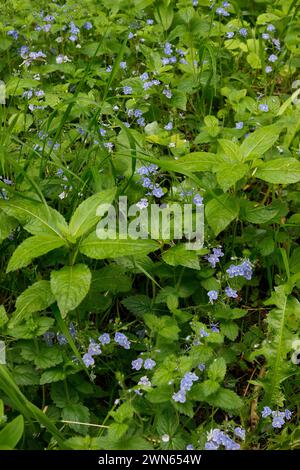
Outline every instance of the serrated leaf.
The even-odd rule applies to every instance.
[[[261,224],[266,223],[274,218],[278,213],[280,209],[270,206],[263,206],[257,203],[251,201],[243,200],[241,203],[241,218],[246,220],[251,223],[257,224]]]
[[[51,288],[59,307],[62,316],[65,317],[69,311],[74,310],[86,296],[89,290],[91,281],[91,273],[88,267],[83,264],[79,264],[72,266],[66,266],[59,271],[51,271]]]
[[[234,322],[223,322],[221,328],[222,333],[228,338],[232,341],[234,341],[237,337],[239,332],[239,328],[237,324]]]
[[[4,210],[0,210],[0,243],[9,236],[12,231],[18,224],[17,220],[12,217],[9,216],[2,211]]]
[[[49,369],[42,373],[40,380],[41,385],[49,383],[56,382],[63,380],[66,378],[66,372],[61,368],[52,368],[54,369]]]
[[[76,239],[81,236],[90,231],[92,227],[96,225],[100,218],[97,212],[98,207],[102,204],[111,204],[113,201],[116,194],[116,188],[112,188],[98,193],[90,197],[81,203],[77,208],[71,218],[69,225],[70,236]]]
[[[294,158],[279,158],[277,159],[268,161],[259,166],[255,174],[255,177],[274,184],[288,184],[297,183],[300,179],[300,162]]]
[[[9,325],[13,327],[25,317],[34,312],[42,311],[49,307],[53,303],[56,301],[51,290],[50,283],[51,282],[42,280],[35,283],[24,291],[17,299],[15,307],[17,307],[11,318]]]
[[[210,364],[210,365],[208,369],[208,376],[211,380],[219,382],[223,380],[225,376],[226,372],[226,363],[224,359],[225,358],[220,357],[216,359]]]
[[[84,434],[84,435],[88,433],[89,428],[90,427],[78,424],[74,424],[73,422],[89,423],[90,417],[89,409],[85,406],[80,404],[71,404],[62,409],[62,419],[65,421],[70,421],[73,423],[67,423],[69,427],[79,434]]]
[[[24,267],[31,263],[32,260],[49,252],[64,245],[65,243],[64,239],[58,237],[58,236],[50,234],[41,234],[29,238],[24,241],[17,247],[9,261],[6,272],[10,272]]]
[[[207,397],[207,402],[211,405],[232,412],[237,412],[243,407],[243,402],[241,398],[234,392],[230,390],[223,388],[219,388],[219,390],[214,394]]]
[[[117,239],[112,239],[102,240],[97,237],[96,233],[91,233],[80,245],[80,252],[91,258],[97,259],[116,258],[124,256],[136,256],[145,255],[158,249],[160,244],[152,240],[140,239],[136,240],[128,239],[121,240]]]

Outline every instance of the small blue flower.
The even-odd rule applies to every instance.
[[[162,92],[163,96],[164,94],[169,100],[172,96],[172,94],[171,90],[165,88]]]
[[[49,331],[45,333],[44,333],[43,337],[45,342],[48,346],[52,346],[53,344],[53,340],[55,337],[55,333],[50,331]]]
[[[217,333],[221,332],[220,331],[218,325],[219,327],[218,323],[210,323],[211,331]]]
[[[130,345],[131,343],[128,339],[125,334],[118,332],[116,332],[115,335],[114,339],[116,343],[117,343],[125,349],[130,349]]]
[[[170,120],[170,122],[167,122],[169,123],[165,125],[164,128],[165,130],[169,131],[173,129],[173,124]]]
[[[231,288],[228,285],[225,289],[225,293],[228,298],[237,298],[238,296],[237,290],[235,290]]]
[[[221,7],[220,7],[216,9],[216,13],[217,15],[226,17],[230,16],[230,13],[228,11]]]
[[[186,446],[186,450],[195,450],[194,446],[192,445],[194,444],[189,444]],[[196,6],[198,5],[193,5]]]
[[[93,28],[93,26],[91,22],[88,21],[84,23],[83,26],[84,29],[89,30]]]
[[[226,33],[226,38],[231,39],[234,37],[235,33],[231,31]]]
[[[270,38],[270,35],[267,33],[263,33],[262,35],[262,39],[267,40],[271,39]]]
[[[63,346],[64,345],[68,344],[67,338],[62,334],[61,333],[57,333],[57,338],[59,345]]]
[[[120,64],[120,68],[124,70],[127,68],[127,64],[126,61],[121,61]]]
[[[16,40],[18,39],[19,35],[19,33],[15,30],[9,30],[7,33],[7,35],[12,37]]]
[[[193,384],[193,382],[198,381],[199,378],[198,377],[195,373],[189,372],[185,374],[180,383],[180,390],[185,392],[186,391],[190,391]]]
[[[271,32],[275,31],[276,28],[275,27],[273,24],[269,24],[266,29],[267,29],[267,31]]]
[[[242,129],[244,125],[243,121],[239,121],[241,122],[238,122],[235,124],[235,128],[238,129]]]
[[[149,76],[147,72],[144,72],[144,73],[140,75],[140,79],[143,81],[144,81],[148,80]]]
[[[87,354],[84,354],[82,359],[86,367],[90,367],[90,366],[94,365],[95,362],[93,358],[90,354],[86,353]]]
[[[288,420],[290,420],[292,416],[292,412],[290,410],[286,409],[285,408],[284,414],[285,412],[285,418]]]
[[[137,124],[142,127],[146,127],[144,126],[146,125],[144,117],[141,117],[137,119]]]
[[[150,359],[146,359],[144,363],[144,368],[147,370],[151,370],[155,367],[156,363],[154,360]]]
[[[99,344],[94,341],[95,340],[90,340],[90,342],[88,350],[88,355],[92,356],[97,355],[103,354],[102,353],[102,352]]]
[[[110,342],[110,335],[108,333],[104,333],[98,337],[99,341],[102,345],[109,344]]]
[[[172,397],[172,398],[175,402],[184,403],[186,402],[186,396],[185,391],[181,390],[177,391],[179,392],[173,394]]]
[[[208,337],[209,335],[208,331],[207,333],[202,327],[199,332],[201,338],[202,337]]]
[[[197,7],[198,5],[198,0],[193,0],[192,3],[194,7]]]
[[[202,372],[206,369],[206,365],[204,363],[200,363],[197,367],[198,367],[198,369]]]
[[[272,409],[271,411],[270,407],[266,406],[263,409],[262,414],[261,412],[262,418],[265,418],[271,415],[272,413]]]
[[[138,385],[149,386],[151,386],[151,382],[147,376],[142,376],[144,377],[141,377],[138,383]]]
[[[163,191],[160,187],[156,185],[154,189],[152,191],[152,195],[158,198],[160,198],[164,196],[164,192]]]
[[[211,290],[207,292],[207,294],[209,298],[209,301],[212,305],[213,303],[213,301],[218,299],[218,291],[214,290]]]
[[[137,370],[137,371],[141,369],[143,364],[143,359],[141,358],[137,358],[139,359],[134,360],[131,362],[132,368],[132,369]]]
[[[270,63],[271,62],[273,63],[275,62],[279,59],[278,58],[275,54],[271,54],[268,59]]]
[[[266,66],[265,68],[265,72],[268,74],[272,72],[272,67],[270,66]]]
[[[141,198],[143,199],[139,199],[141,200],[137,202],[136,205],[139,209],[143,209],[148,207],[148,200],[145,198]]]
[[[205,450],[218,450],[219,446],[213,442],[206,442],[205,446]]]
[[[245,437],[246,433],[244,429],[240,427],[236,427],[234,430],[234,434],[238,437],[243,440],[245,440]]]
[[[241,28],[239,31],[240,35],[243,37],[247,37],[248,33],[246,28]]]
[[[154,21],[153,19],[147,19],[146,21],[147,25],[153,25]]]
[[[203,199],[201,195],[197,193],[194,197],[193,199],[193,203],[197,206],[201,206],[203,203]]]
[[[135,109],[134,112],[134,117],[138,118],[142,116],[143,112],[143,111],[139,109]]]
[[[135,35],[131,32],[129,32],[128,37],[129,40],[133,38],[134,36]]]
[[[172,46],[168,41],[165,45],[164,52],[167,55],[171,55],[172,53]]]
[[[273,411],[272,414],[273,417],[272,424],[273,427],[276,428],[280,429],[285,423],[284,418],[286,413],[278,411]]]
[[[132,87],[128,86],[124,86],[123,89],[123,93],[126,95],[132,94]]]

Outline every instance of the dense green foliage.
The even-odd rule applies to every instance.
[[[11,0],[1,3],[0,60],[0,251],[0,348],[5,349],[6,360],[0,351],[0,449],[205,449],[300,449],[300,338],[300,243],[300,106],[298,72],[300,61],[300,2],[296,0],[234,0],[227,2],[180,0],[56,0]],[[159,235],[153,239],[97,238],[96,228],[101,216],[96,212],[100,204],[118,204],[119,196],[127,196],[129,204],[170,203],[204,205],[205,219],[204,247],[194,250],[186,249],[185,241]]]

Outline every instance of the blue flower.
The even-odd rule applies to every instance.
[[[148,80],[149,76],[147,72],[144,72],[144,73],[140,75],[140,79],[143,81],[144,81]]]
[[[147,19],[146,21],[147,25],[153,25],[154,21],[153,19]]]
[[[137,119],[137,123],[142,127],[146,127],[144,126],[146,125],[144,117],[141,117]]]
[[[43,337],[45,342],[48,346],[52,346],[53,344],[53,340],[55,336],[55,333],[50,331],[49,331],[45,333],[44,333]]]
[[[139,109],[135,109],[134,112],[134,116],[137,118],[142,116],[143,112],[143,111]]]
[[[236,427],[234,430],[234,434],[241,439],[244,440],[245,438],[246,433],[244,429],[240,427]]]
[[[225,293],[228,298],[237,298],[238,296],[237,291],[233,289],[228,286],[225,289]]]
[[[143,209],[148,207],[148,200],[145,198],[141,198],[143,199],[139,199],[141,200],[137,202],[136,205],[139,209]]]
[[[172,94],[171,90],[167,89],[164,89],[162,92],[163,96],[164,94],[169,100],[172,96]]]
[[[86,353],[87,354],[84,354],[82,359],[86,367],[90,367],[90,366],[94,365],[95,362],[93,358],[90,354]]]
[[[197,206],[201,206],[203,203],[203,199],[201,195],[197,193],[194,197],[193,199],[193,203]]]
[[[265,72],[268,74],[272,72],[272,67],[270,66],[266,66],[265,68]]]
[[[149,177],[144,177],[142,180],[142,186],[146,188],[153,189],[154,186],[152,182]]]
[[[218,299],[218,291],[214,290],[211,290],[207,292],[207,294],[209,298],[209,301],[212,305],[213,303],[213,301]]]
[[[152,195],[158,198],[160,198],[164,196],[164,192],[163,191],[160,187],[156,185],[154,189],[152,191]]]
[[[144,377],[141,377],[138,383],[138,385],[149,386],[151,386],[151,382],[148,378],[147,376],[142,376]]]
[[[127,95],[132,93],[132,87],[128,86],[124,86],[123,88],[123,92],[126,96]]]
[[[129,40],[133,38],[134,36],[135,35],[131,32],[129,32],[128,37]]]
[[[272,422],[272,426],[275,428],[279,428],[280,429],[285,423],[284,419],[285,417],[285,413],[283,412],[277,411],[273,411],[272,414],[273,418]]]
[[[238,121],[235,125],[235,128],[238,129],[242,129],[244,125],[244,124],[241,120],[239,123]]]
[[[205,370],[206,366],[204,363],[200,363],[197,367],[198,367],[198,369],[202,372]]]
[[[218,450],[219,446],[213,442],[206,442],[205,446],[205,450]]]
[[[116,332],[115,335],[114,339],[116,343],[117,343],[125,349],[130,349],[130,345],[131,343],[128,339],[125,334],[118,332]]]
[[[124,70],[127,68],[127,64],[126,61],[121,61],[120,64],[120,68]]]
[[[20,51],[20,55],[24,60],[26,57],[29,52],[29,47],[24,45],[25,46],[21,46]]]
[[[186,402],[186,396],[185,391],[181,390],[177,391],[179,392],[173,394],[172,397],[172,398],[175,402],[184,403]]]
[[[285,408],[284,414],[285,412],[285,418],[288,420],[290,420],[292,416],[292,412],[290,410],[286,409]]]
[[[134,360],[131,362],[132,368],[132,369],[137,370],[137,371],[141,369],[143,364],[143,359],[141,358],[137,358],[139,359]]]
[[[16,40],[18,39],[19,35],[19,33],[15,30],[9,30],[7,33],[7,35],[12,37]]]
[[[269,24],[266,29],[267,29],[267,31],[271,32],[275,31],[276,28],[275,27],[273,24]]]
[[[271,54],[268,59],[270,63],[271,62],[273,63],[275,62],[279,59],[278,58],[275,54]]]
[[[264,112],[268,112],[269,110],[268,105],[266,104],[259,104],[259,110],[263,111]]]
[[[271,415],[272,413],[272,411],[270,407],[266,406],[263,409],[262,414],[261,412],[262,418],[265,418]]]
[[[198,0],[193,0],[192,3],[194,7],[197,7],[198,5]]]
[[[95,342],[95,341],[91,339],[90,342],[88,350],[88,355],[92,356],[97,355],[103,354],[102,353],[102,352],[99,344]]]
[[[146,359],[144,363],[144,368],[147,370],[151,370],[155,367],[156,363],[154,360],[150,359]]]
[[[168,41],[165,45],[164,52],[167,55],[171,55],[172,53],[172,46]]]
[[[57,338],[59,345],[62,345],[60,346],[68,344],[67,338],[62,334],[61,333],[57,333]]]
[[[165,130],[169,131],[173,129],[173,124],[171,121],[167,123],[164,127]]]
[[[239,31],[240,35],[243,37],[247,37],[248,33],[246,28],[241,28]]]
[[[185,374],[180,383],[180,390],[185,392],[186,391],[190,391],[194,381],[198,381],[199,378],[198,377],[195,373],[189,372]]]
[[[231,31],[226,33],[226,38],[230,39],[234,37],[235,33]]]
[[[156,174],[158,169],[158,166],[154,164],[151,164],[147,166],[143,166],[138,169],[137,172],[139,175],[143,175]]]
[[[75,35],[77,35],[80,31],[78,27],[73,23],[75,22],[70,22],[69,26],[70,28],[71,33]]]
[[[209,335],[208,331],[207,333],[202,327],[199,332],[201,338],[202,337],[208,337]]]
[[[99,341],[102,345],[109,344],[110,342],[110,335],[108,333],[104,333],[98,337]]]
[[[195,450],[194,446],[192,445],[194,444],[189,444],[186,446],[186,450]]]
[[[218,325],[219,327],[218,323],[214,324],[216,323],[210,323],[211,331],[217,333],[221,332],[220,331]]]
[[[230,16],[230,13],[228,11],[221,7],[220,7],[216,9],[216,13],[217,15],[226,17]]]
[[[270,35],[267,33],[263,33],[262,36],[263,39],[266,40],[270,39]]]

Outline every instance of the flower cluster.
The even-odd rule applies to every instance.
[[[191,390],[192,385],[195,381],[199,380],[199,378],[195,373],[191,372],[187,372],[182,379],[180,383],[180,388],[178,392],[174,393],[172,397],[175,402],[184,403],[186,402],[186,392]]]
[[[223,431],[217,428],[211,430],[208,434],[207,441],[205,445],[205,450],[218,450],[223,447],[225,450],[240,450],[240,444],[236,442],[231,438]],[[234,435],[242,440],[246,439],[245,438],[245,430],[239,427],[234,429]]]
[[[272,426],[275,428],[280,429],[285,424],[285,420],[290,420],[292,416],[292,412],[286,408],[285,411],[272,411],[270,407],[266,406],[265,406],[261,414],[262,418],[266,418],[270,416],[272,417]]]
[[[239,277],[243,277],[247,280],[251,280],[253,272],[251,262],[247,259],[238,265],[230,265],[230,267],[226,270],[227,274],[228,272],[229,278]]]
[[[98,337],[99,343],[98,343],[92,339],[90,341],[88,351],[84,354],[82,359],[87,368],[95,364],[94,356],[100,355],[102,353],[101,346],[104,346],[110,343],[111,341],[110,335],[107,333],[103,333]],[[118,332],[116,332],[114,336],[114,342],[126,349],[130,349],[131,342],[130,342],[125,334]]]

